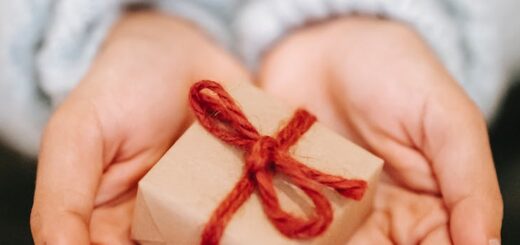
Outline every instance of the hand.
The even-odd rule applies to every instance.
[[[235,61],[205,38],[193,27],[176,19],[150,12],[128,14],[115,26],[87,75],[54,114],[45,131],[39,161],[35,196],[31,219],[31,227],[36,244],[132,244],[129,234],[137,182],[163,154],[171,145],[190,121],[187,111],[187,94],[190,83],[203,78],[224,81],[248,81],[249,76]]]
[[[304,106],[315,113],[323,122],[385,160],[384,176],[378,188],[373,212],[364,224],[352,237],[350,244],[462,244],[487,245],[490,239],[499,239],[502,215],[502,202],[488,141],[485,122],[480,112],[419,37],[407,27],[395,22],[365,17],[348,17],[310,26],[298,31],[281,41],[264,59],[259,74],[262,86],[271,93],[295,105]]]

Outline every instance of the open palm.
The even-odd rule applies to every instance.
[[[187,108],[187,93],[190,83],[202,78],[219,80],[245,81],[249,79],[247,73],[226,54],[212,44],[192,27],[180,21],[153,13],[140,13],[127,16],[115,27],[87,75],[64,102],[53,116],[45,132],[39,163],[35,200],[31,220],[35,244],[134,244],[129,235],[137,182],[165,152],[188,124],[190,120]]]
[[[372,214],[351,240],[350,244],[488,244],[488,240],[499,238],[502,213],[502,203],[487,137],[485,122],[478,110],[419,37],[405,26],[387,21],[356,17],[309,27],[296,33],[284,40],[267,55],[260,71],[260,81],[266,90],[291,103],[306,107],[317,115],[320,120],[385,160],[384,176],[378,189]]]

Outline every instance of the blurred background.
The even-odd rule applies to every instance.
[[[520,81],[509,90],[496,119],[489,128],[491,143],[505,206],[505,211],[502,236],[502,244],[520,244],[520,126]],[[4,147],[0,146],[0,245],[18,245],[33,244],[29,226],[29,217],[33,194],[36,169],[34,160],[24,158]]]

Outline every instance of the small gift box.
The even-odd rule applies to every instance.
[[[141,244],[270,244],[345,244],[352,233],[364,220],[369,212],[383,161],[318,123],[314,123],[315,118],[304,110],[295,110],[280,103],[249,84],[239,83],[222,85],[209,81],[201,81],[193,86],[190,92],[190,101],[198,121],[193,124],[139,183],[132,230],[132,237]]]

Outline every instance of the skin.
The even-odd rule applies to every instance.
[[[249,74],[227,54],[217,47],[196,28],[177,19],[150,12],[128,14],[115,26],[87,75],[57,110],[49,122],[44,134],[39,159],[34,204],[31,216],[31,227],[36,244],[133,244],[129,236],[129,232],[137,182],[165,152],[188,125],[190,121],[187,102],[187,92],[191,83],[203,79],[238,81],[251,81]]]
[[[489,239],[500,237],[502,203],[482,115],[419,37],[405,26],[389,21],[358,17],[349,17],[313,25],[294,32],[276,45],[264,58],[256,79],[265,90],[293,104],[305,106],[319,117],[321,121],[386,160],[385,174],[378,188],[372,214],[352,238],[350,244],[488,244]],[[136,183],[170,146],[190,122],[185,96],[190,84],[201,79],[221,81],[251,81],[252,77],[240,64],[213,43],[194,27],[180,20],[151,12],[129,13],[115,26],[86,76],[53,115],[45,131],[40,153],[34,205],[31,216],[31,227],[36,244],[132,244],[129,233]]]
[[[352,238],[351,244],[488,244],[489,239],[499,239],[502,215],[502,202],[488,140],[485,122],[480,112],[445,69],[420,37],[409,28],[399,23],[365,17],[349,17],[311,26],[296,32],[281,42],[265,57],[259,77],[264,89],[293,104],[304,106],[314,112],[321,121],[385,160],[385,175],[378,189],[373,212],[364,225]]]

